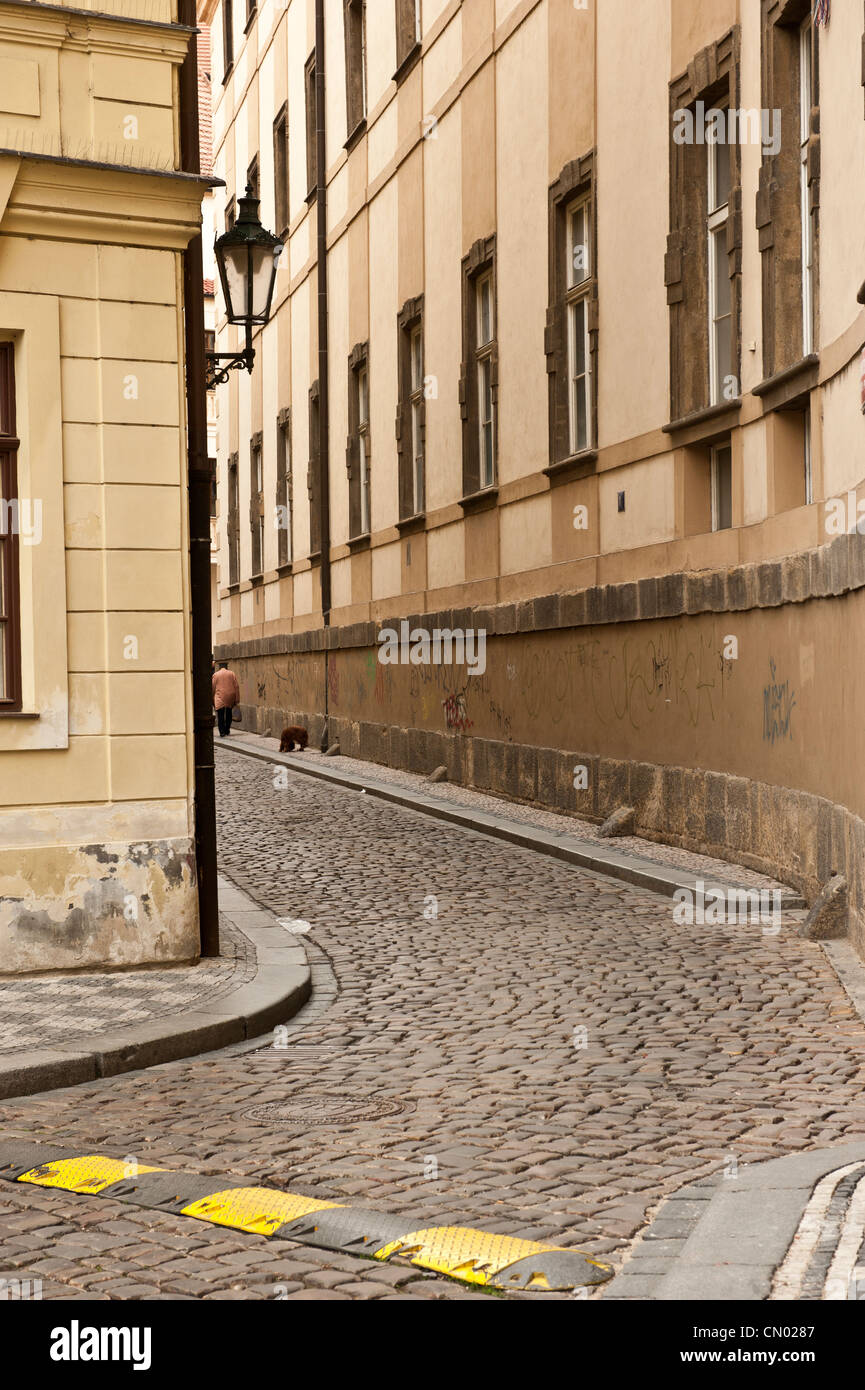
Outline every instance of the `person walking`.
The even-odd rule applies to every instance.
[[[216,711],[220,738],[230,734],[233,717],[233,709],[238,704],[240,697],[239,685],[235,673],[229,669],[227,662],[220,662],[212,677],[213,704]]]

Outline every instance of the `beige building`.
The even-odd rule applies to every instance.
[[[220,611],[216,644],[239,672],[247,721],[262,731],[300,720],[346,752],[426,772],[444,762],[452,778],[599,819],[620,804],[634,805],[639,833],[761,866],[813,895],[836,869],[850,882],[852,934],[865,950],[865,740],[854,697],[864,673],[865,551],[855,523],[865,469],[859,374],[865,319],[856,294],[865,275],[865,125],[861,69],[862,5],[798,0],[302,0],[203,0],[199,16],[212,26],[215,170],[226,182],[226,217],[248,181],[260,190],[262,222],[287,239],[270,323],[258,333],[256,369],[221,390],[219,453]],[[428,660],[420,636],[436,629],[487,634],[483,666]],[[382,628],[417,632],[416,661],[382,662]],[[326,274],[319,283],[318,217],[326,234]],[[324,161],[315,118],[323,80]]]
[[[199,953],[193,814],[194,771],[191,691],[182,254],[200,226],[202,181],[181,171],[178,79],[192,31],[177,24],[176,0],[87,0],[39,5],[9,0],[0,6],[0,457],[3,469],[0,607],[0,972],[190,959]]]

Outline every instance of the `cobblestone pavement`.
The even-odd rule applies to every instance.
[[[18,976],[0,981],[0,1059],[30,1048],[43,1049],[128,1025],[147,1023],[210,1003],[246,983],[255,973],[255,955],[250,941],[223,919],[218,958],[200,961],[197,965],[110,972],[84,972],[71,975]]]
[[[618,836],[612,841],[601,836],[600,826],[579,816],[550,811],[533,804],[517,802],[455,783],[445,781],[434,785],[435,796],[461,807],[499,814],[504,813],[517,823],[567,835],[633,857],[684,870],[707,881],[727,882],[733,878],[741,886],[768,889],[783,889],[784,884],[748,867],[736,864],[734,873],[729,862],[696,853],[680,847],[651,841],[639,836]],[[409,771],[339,755],[326,758],[315,748],[309,748],[300,756],[311,763],[324,762],[328,770],[346,772],[404,789],[428,794],[431,789],[429,777]],[[247,731],[241,734],[234,731],[231,736],[233,744],[261,751],[278,751],[280,739],[256,735]]]
[[[309,1194],[411,1215],[413,1225],[450,1220],[578,1246],[619,1264],[632,1238],[664,1195],[734,1160],[740,1165],[865,1136],[865,1029],[819,945],[752,926],[676,926],[671,901],[384,802],[289,772],[283,788],[267,763],[220,751],[221,869],[279,916],[308,919],[315,997],[289,1028],[288,1047],[227,1052],[0,1105],[0,1129],[6,1137],[34,1138],[208,1173],[246,1176]],[[273,1281],[289,1283],[288,1298],[393,1296],[486,1297],[432,1276],[219,1230],[199,1223],[52,1192],[0,1187],[0,1264],[44,1277],[48,1292],[97,1289],[110,1296],[273,1297]],[[364,1122],[325,1122],[349,1105],[392,1112]]]

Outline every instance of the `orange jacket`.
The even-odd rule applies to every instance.
[[[233,708],[239,701],[240,697],[239,686],[235,674],[229,669],[219,669],[212,675],[213,706],[217,710],[224,707]]]

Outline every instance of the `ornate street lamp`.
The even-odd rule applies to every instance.
[[[244,326],[246,331],[245,349],[238,353],[207,353],[207,389],[228,382],[230,370],[243,368],[252,373],[255,352],[252,343],[252,325],[263,325],[268,321],[276,278],[278,261],[283,249],[283,242],[263,228],[258,217],[259,199],[254,197],[251,185],[247,185],[246,196],[238,200],[238,217],[231,229],[216,239],[214,247],[229,323]]]

